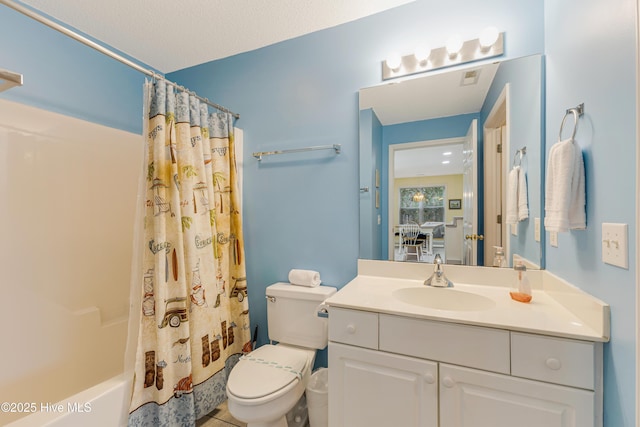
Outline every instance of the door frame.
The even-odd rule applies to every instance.
[[[501,204],[502,218],[501,230],[502,236],[502,246],[507,259],[508,265],[512,265],[512,257],[510,247],[510,237],[509,228],[506,224],[506,180],[510,158],[510,93],[510,84],[506,83],[500,94],[491,109],[483,125],[484,157],[484,178],[485,188],[484,197],[484,231],[486,244],[485,247],[485,265],[492,265],[486,263],[488,250],[491,245],[487,238],[489,234],[487,224],[489,214],[488,207],[492,205],[487,201],[487,174],[489,171],[487,167],[487,162],[489,155],[488,150],[492,147],[488,147],[486,135],[488,129],[496,129],[505,126],[506,130],[502,139],[502,152],[500,169],[502,172],[501,182],[502,196]]]

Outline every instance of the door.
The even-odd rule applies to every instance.
[[[507,83],[494,104],[484,124],[484,241],[484,265],[492,265],[495,254],[494,246],[502,246],[508,262],[510,258],[509,240],[507,234],[506,221],[504,217],[506,213],[506,174],[510,149],[509,134],[509,102],[510,85]]]
[[[463,265],[477,265],[477,259],[476,255],[477,247],[477,208],[476,204],[477,184],[477,179],[476,175],[477,167],[476,155],[477,145],[477,120],[473,119],[463,143],[463,244]]]
[[[502,140],[505,127],[500,128],[484,128],[484,233],[484,238],[483,242],[485,246],[484,257],[484,266],[492,266],[495,253],[494,246],[503,247],[503,178]]]
[[[334,427],[387,427],[391,426],[414,427],[438,427],[438,397],[437,364],[433,362],[330,342],[329,347],[329,426]]]
[[[592,427],[596,426],[595,415],[595,392],[523,379],[444,364],[440,364],[440,427]]]

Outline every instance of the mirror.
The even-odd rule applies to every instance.
[[[495,265],[497,247],[503,247],[504,259],[502,266],[512,267],[515,262],[523,262],[530,268],[544,268],[543,236],[536,224],[543,219],[543,182],[544,164],[543,131],[543,56],[535,55],[519,58],[430,73],[359,90],[360,148],[360,258],[405,261],[432,262],[437,253],[446,263],[472,265]]]

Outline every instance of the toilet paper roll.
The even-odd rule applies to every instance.
[[[303,286],[310,287],[315,287],[320,285],[321,281],[319,272],[311,270],[292,269],[289,273],[289,282],[293,285]]]

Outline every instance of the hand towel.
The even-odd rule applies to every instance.
[[[289,273],[289,282],[293,285],[312,287],[320,286],[321,281],[319,272],[310,270],[292,269]]]
[[[565,232],[570,229],[584,229],[586,225],[585,200],[585,187],[584,166],[580,147],[571,138],[557,143],[550,150],[547,169],[547,175],[545,189],[545,218],[544,223],[547,230],[557,232]]]
[[[572,229],[582,230],[586,229],[586,213],[585,172],[582,151],[579,145],[574,142],[574,153],[575,157],[574,164],[574,172],[572,181],[571,196],[569,212],[569,228]]]
[[[513,167],[509,172],[507,181],[506,214],[506,224],[516,224],[518,221],[518,191],[519,171],[519,167]]]
[[[518,180],[517,193],[518,199],[517,203],[518,221],[523,221],[529,217],[528,200],[528,193],[527,186],[526,175],[523,169],[518,166],[519,170],[518,175]]]

